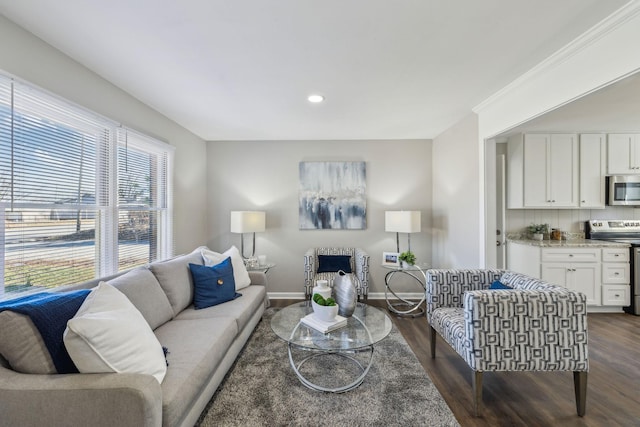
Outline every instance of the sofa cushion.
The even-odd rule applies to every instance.
[[[125,373],[137,373],[153,375],[160,384],[166,373],[166,363],[163,349],[146,320],[124,294],[106,282],[102,282],[89,294],[75,316],[69,320],[64,335],[64,343],[72,359],[81,373],[105,373],[110,372]]]
[[[23,373],[34,374],[53,374],[58,373],[56,369],[50,354],[39,332],[29,317],[26,315],[10,311],[0,312],[0,353],[7,361],[13,370]]]
[[[346,273],[352,273],[351,264],[351,256],[347,255],[318,255],[318,266],[317,273],[332,272],[338,272],[340,269]]]
[[[466,350],[470,346],[465,334],[465,328],[464,309],[460,308],[445,308],[441,307],[434,310],[430,322],[430,326],[434,328],[443,338],[447,342],[453,347],[456,352],[464,357]]]
[[[201,265],[204,264],[199,248],[190,253],[165,261],[155,262],[150,265],[150,269],[155,276],[167,296],[173,310],[174,316],[192,303],[193,297],[193,280],[189,268],[189,263]]]
[[[242,297],[213,307],[197,310],[192,306],[184,310],[174,319],[179,320],[190,320],[212,318],[227,317],[235,320],[237,324],[238,330],[244,329],[253,315],[261,305],[265,304],[266,292],[266,287],[259,285],[252,285],[242,290]]]
[[[220,317],[207,319],[189,320],[174,320],[163,325],[154,331],[158,339],[170,349],[167,359],[169,366],[162,386],[163,425],[180,425],[184,414],[197,398],[209,381],[234,340],[238,332],[235,321],[231,318]]]
[[[147,267],[139,267],[106,282],[115,287],[125,295],[141,313],[151,328],[154,329],[168,321],[173,317],[173,311],[170,302],[153,273]]]
[[[232,258],[228,258],[219,264],[212,266],[204,266],[193,264],[189,264],[194,283],[194,293],[193,304],[196,309],[202,309],[224,303],[232,300],[241,296],[235,289],[235,284],[231,259]]]
[[[237,291],[251,285],[251,280],[245,266],[241,255],[236,247],[233,246],[221,254],[210,250],[207,248],[201,248],[201,254],[205,265],[210,266],[218,264],[230,256],[234,272],[234,278]]]

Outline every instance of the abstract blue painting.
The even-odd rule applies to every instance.
[[[366,162],[299,162],[299,177],[300,181],[299,194],[299,226],[301,230],[310,229],[366,229]]]

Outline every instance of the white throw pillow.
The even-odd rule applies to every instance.
[[[225,260],[226,258],[231,257],[231,260],[234,273],[235,289],[238,290],[246,287],[251,284],[251,280],[245,266],[244,261],[238,249],[234,245],[222,254],[210,250],[207,248],[203,248],[201,252],[206,267],[216,265]]]
[[[63,337],[65,346],[72,360],[81,373],[103,373],[107,372],[128,373],[139,373],[152,375],[161,383],[167,371],[165,356],[161,345],[143,316],[121,291],[102,281],[98,286],[91,291],[74,317],[68,321]]]

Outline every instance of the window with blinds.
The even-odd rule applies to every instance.
[[[0,228],[0,274],[2,278],[0,297],[85,281],[167,257],[171,254],[170,205],[167,175],[172,154],[171,147],[140,134],[119,127],[115,123],[25,84],[0,75]]]

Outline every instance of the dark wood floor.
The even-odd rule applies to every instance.
[[[436,359],[431,359],[429,352],[430,340],[426,318],[402,318],[394,315],[390,316],[416,355],[422,365],[463,427],[490,426],[594,426],[640,426],[640,317],[624,314],[588,314],[590,370],[588,380],[587,410],[585,417],[578,417],[576,413],[572,374],[568,372],[528,372],[484,373],[483,404],[480,417],[474,417],[472,411],[471,372],[467,365],[448,345],[438,338]],[[272,300],[272,306],[279,307],[291,304],[295,300]],[[384,300],[369,300],[370,304],[386,308]]]

